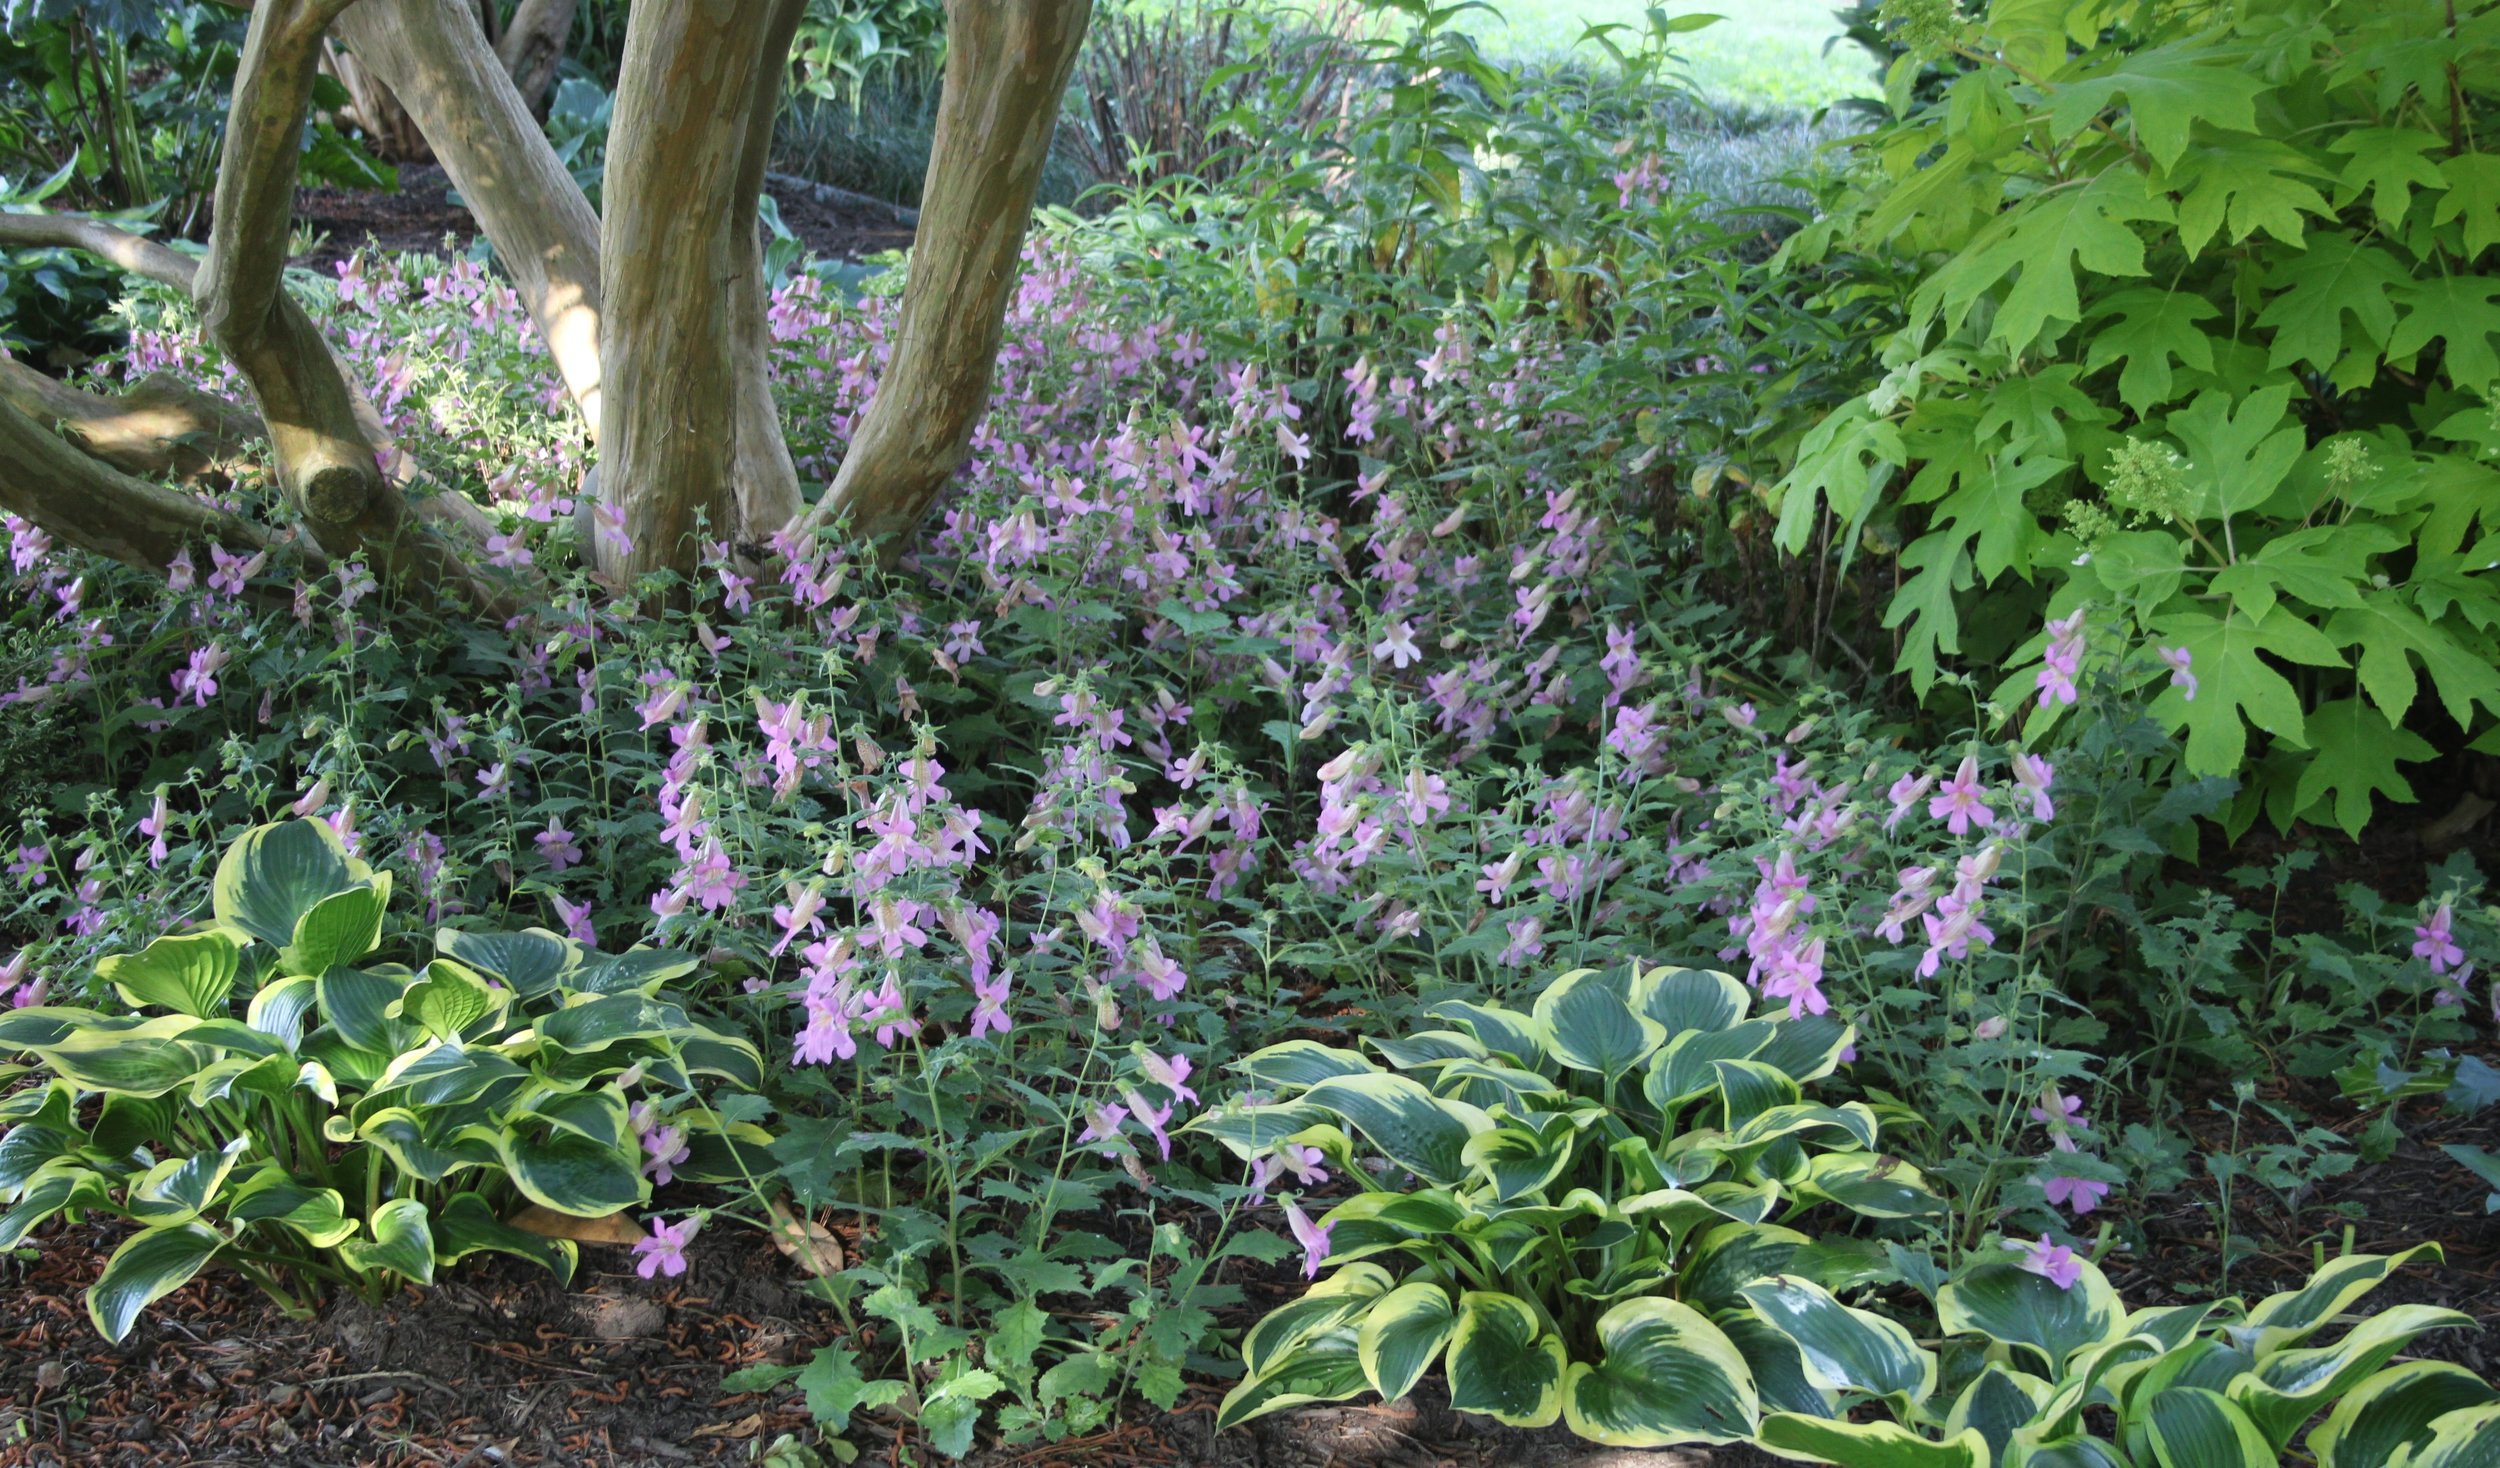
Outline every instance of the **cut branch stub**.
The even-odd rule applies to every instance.
[[[1020,251],[1064,91],[1090,16],[1090,0],[948,0],[948,52],[932,153],[892,356],[831,489],[801,529],[842,514],[890,560],[902,549],[966,454],[990,391],[1007,302],[1017,283]]]

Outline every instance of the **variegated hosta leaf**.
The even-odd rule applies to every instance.
[[[228,1000],[241,968],[241,954],[233,933],[214,927],[197,933],[160,935],[136,954],[107,956],[96,963],[96,975],[112,985],[125,1003],[136,1009],[156,1008],[203,1019],[226,1014]]]
[[[2225,1328],[2236,1343],[2261,1354],[2298,1343],[2339,1314],[2403,1266],[2421,1257],[2436,1262],[2445,1257],[2437,1243],[2425,1243],[2390,1256],[2346,1255],[2330,1261],[2300,1288],[2268,1297],[2250,1310],[2244,1323]]]
[[[2310,1432],[2304,1444],[2320,1468],[2382,1468],[2398,1461],[2402,1450],[2428,1443],[2433,1436],[2431,1424],[2451,1413],[2500,1402],[2500,1395],[2471,1370],[2450,1362],[2416,1361],[2394,1366],[2361,1383],[2336,1403],[2324,1422]]]
[[[160,1228],[146,1228],[131,1236],[115,1251],[86,1297],[91,1318],[100,1333],[113,1342],[123,1340],[143,1309],[190,1280],[227,1242],[223,1235],[195,1220]]]
[[[342,1260],[360,1273],[388,1272],[422,1284],[432,1283],[435,1260],[434,1245],[427,1210],[420,1201],[404,1198],[387,1201],[366,1220],[370,1238],[349,1238],[337,1247]]]
[[[1291,1040],[1261,1049],[1233,1063],[1231,1068],[1243,1074],[1254,1086],[1266,1089],[1299,1090],[1332,1078],[1376,1074],[1381,1069],[1356,1051],[1326,1046],[1310,1040]]]
[[[1750,1007],[1750,996],[1743,984],[1730,975],[1715,971],[1663,966],[1640,975],[1633,985],[1633,1005],[1665,1029],[1670,1040],[1690,1032],[1714,1032],[1728,1029],[1744,1019]]]
[[[2278,1468],[2279,1456],[2252,1419],[2218,1392],[2198,1387],[2174,1387],[2151,1398],[2144,1415],[2153,1449],[2161,1468]]]
[[[1439,1357],[1456,1329],[1457,1313],[1449,1290],[1435,1282],[1413,1281],[1376,1298],[1359,1316],[1357,1327],[1358,1356],[1368,1383],[1387,1402],[1402,1400]]]
[[[1650,1296],[1618,1303],[1599,1319],[1597,1331],[1603,1355],[1597,1364],[1577,1363],[1568,1368],[1563,1391],[1563,1413],[1573,1432],[1591,1440],[1629,1448],[1740,1441],[1753,1435],[1759,1415],[1759,1399],[1748,1362],[1732,1341],[1696,1309],[1673,1300]]]
[[[1885,1421],[1862,1422],[1779,1413],[1763,1418],[1759,1441],[1782,1456],[1857,1468],[1988,1468],[1993,1461],[1987,1445],[1975,1430],[1966,1430],[1944,1441],[1930,1440],[1896,1423]]]
[[[1535,1003],[1534,1016],[1549,1036],[1550,1052],[1565,1067],[1610,1078],[1629,1074],[1667,1041],[1667,1030],[1659,1022],[1633,1010],[1595,970],[1569,973],[1546,987]]]
[[[2370,1376],[2426,1330],[2475,1327],[2475,1320],[2460,1311],[2407,1303],[2376,1314],[2355,1325],[2331,1346],[2282,1350],[2259,1356],[2255,1371],[2240,1376],[2225,1388],[2225,1394],[2250,1415],[2276,1450],[2285,1447],[2302,1424]]]
[[[1877,1396],[1899,1395],[1912,1403],[1923,1403],[1936,1389],[1939,1363],[1898,1322],[1844,1305],[1819,1285],[1804,1279],[1776,1275],[1745,1285],[1740,1292],[1763,1321],[1789,1337],[1799,1348],[1808,1378],[1826,1390],[1859,1392]]]
[[[1942,1329],[1948,1334],[1977,1334],[1999,1342],[2032,1347],[2046,1357],[2051,1370],[2062,1370],[2068,1358],[2077,1351],[2122,1337],[2124,1314],[2114,1290],[2094,1263],[2078,1260],[2082,1272],[2072,1288],[2063,1289],[2047,1278],[2009,1262],[1983,1262],[1964,1271],[1938,1291],[1937,1308]]]
[[[286,973],[316,975],[335,965],[356,963],[372,952],[378,943],[391,885],[388,871],[374,873],[368,881],[324,897],[300,916],[279,958],[279,968]]]
[[[212,886],[212,908],[216,919],[277,948],[294,941],[298,922],[324,899],[370,879],[372,869],[347,854],[339,838],[324,821],[299,819],[254,828],[230,846],[221,859]]]
[[[1469,1291],[1460,1298],[1457,1323],[1447,1351],[1446,1372],[1452,1409],[1483,1414],[1510,1426],[1532,1428],[1548,1426],[1561,1416],[1563,1379],[1567,1358],[1563,1342],[1546,1328],[1534,1309],[1523,1300],[1500,1292]]]
[[[1301,1099],[1339,1116],[1390,1161],[1431,1183],[1452,1187],[1467,1177],[1464,1148],[1470,1136],[1492,1129],[1492,1119],[1479,1109],[1462,1102],[1436,1097],[1415,1081],[1401,1075],[1378,1073],[1330,1078],[1307,1089]]]

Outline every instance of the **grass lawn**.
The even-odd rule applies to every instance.
[[[1663,0],[1669,14],[1717,13],[1723,20],[1681,38],[1680,48],[1697,89],[1716,99],[1786,107],[1818,106],[1849,94],[1874,95],[1873,63],[1861,49],[1843,40],[1826,55],[1824,45],[1840,34],[1836,13],[1843,0]],[[1527,56],[1567,49],[1589,24],[1615,23],[1642,28],[1650,0],[1492,0],[1506,19],[1500,26],[1479,15],[1467,21],[1494,54]]]

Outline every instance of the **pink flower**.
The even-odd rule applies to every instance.
[[[1930,818],[1946,821],[1950,832],[1957,836],[1964,835],[1975,825],[1983,828],[1995,825],[1995,813],[1984,803],[1975,756],[1966,755],[1952,778],[1941,785],[1928,806]]]
[[[583,853],[576,840],[576,834],[571,832],[559,821],[550,822],[545,830],[533,837],[533,842],[552,871],[560,872],[583,861]]]
[[[971,1018],[970,1037],[977,1039],[992,1031],[1003,1035],[1013,1027],[1006,1009],[1009,984],[1008,975],[1000,974],[987,981],[977,978],[972,982],[977,1002]]]
[[[2044,1193],[2051,1204],[2069,1207],[2077,1216],[2087,1215],[2094,1211],[2111,1190],[2110,1184],[2089,1179],[2052,1175],[2044,1184]]]
[[[593,905],[587,901],[577,904],[551,894],[551,901],[566,929],[568,936],[581,943],[595,946],[597,939],[595,930],[590,921]]]
[[[1329,1235],[1333,1224],[1316,1224],[1290,1199],[1282,1204],[1292,1235],[1303,1248],[1305,1255],[1304,1271],[1306,1278],[1315,1278],[1330,1252]]]
[[[2172,669],[2169,685],[2183,689],[2183,701],[2193,701],[2199,688],[2198,680],[2191,670],[2192,654],[2185,646],[2176,648],[2157,647],[2158,656]]]
[[[1178,1100],[1185,1100],[1194,1105],[1199,1104],[1198,1094],[1185,1083],[1194,1068],[1187,1054],[1176,1053],[1167,1058],[1140,1047],[1139,1059],[1148,1079]]]
[[[2445,974],[2451,966],[2463,964],[2465,956],[2463,950],[2454,940],[2452,905],[2444,900],[2433,912],[2427,921],[2414,927],[2416,941],[2412,946],[2412,956],[2426,960],[2433,975]]]
[[[1402,670],[1421,660],[1422,655],[1414,640],[1414,630],[1409,622],[1402,620],[1395,624],[1382,640],[1372,646],[1371,650],[1375,659],[1390,661],[1398,669]]]
[[[150,837],[149,860],[151,867],[161,866],[169,855],[166,837],[169,825],[168,795],[161,786],[156,793],[150,815],[138,823],[139,832]]]
[[[2030,796],[2032,817],[2037,820],[2045,822],[2054,819],[2054,807],[2048,795],[2055,769],[2046,759],[2028,752],[2013,756],[2012,767],[2017,788]]]
[[[690,1157],[690,1145],[685,1142],[681,1128],[670,1125],[654,1126],[642,1135],[641,1144],[646,1156],[642,1169],[660,1185],[665,1186],[673,1182],[673,1167]]]
[[[1174,1112],[1175,1105],[1168,1103],[1159,1108],[1152,1106],[1134,1091],[1123,1090],[1122,1097],[1131,1117],[1144,1127],[1156,1141],[1162,1159],[1168,1161],[1170,1157],[1170,1139],[1165,1129]]]
[[[700,1217],[690,1215],[674,1225],[656,1221],[652,1222],[649,1235],[636,1243],[632,1251],[637,1258],[636,1270],[639,1276],[647,1280],[659,1275],[674,1277],[685,1274],[687,1267],[684,1251],[700,1227]]]
[[[2021,1268],[2048,1279],[2062,1291],[2071,1290],[2081,1277],[2084,1261],[2068,1247],[2056,1244],[2044,1233],[2035,1244],[2007,1239],[2002,1246],[2008,1250],[2023,1253]]]
[[[1119,1134],[1128,1109],[1118,1104],[1105,1104],[1094,1108],[1089,1112],[1087,1124],[1078,1137],[1079,1145],[1098,1143],[1113,1144],[1100,1148],[1105,1156],[1115,1156],[1120,1146]]]

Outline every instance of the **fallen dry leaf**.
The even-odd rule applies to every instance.
[[[507,1220],[514,1227],[546,1237],[566,1239],[582,1243],[627,1247],[639,1243],[645,1236],[640,1228],[622,1211],[599,1217],[587,1218],[564,1214],[536,1205],[529,1205]]]
[[[776,1199],[769,1204],[772,1220],[771,1238],[779,1250],[819,1277],[828,1277],[841,1271],[845,1265],[845,1255],[839,1240],[814,1219],[801,1220],[792,1215],[784,1203]]]

